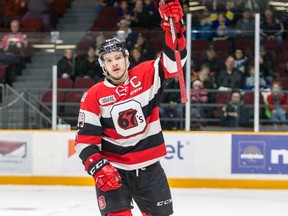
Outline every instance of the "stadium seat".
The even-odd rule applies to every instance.
[[[217,106],[213,112],[214,117],[219,118],[221,115],[222,111],[222,107],[228,102],[229,102],[231,96],[231,92],[227,91],[228,92],[220,92],[216,94],[215,98],[215,102]]]
[[[66,9],[69,8],[71,3],[70,0],[56,0],[58,1],[54,1],[50,6],[50,11],[53,11],[58,17],[62,17],[64,14]]]
[[[191,47],[192,51],[194,50],[201,51],[205,51],[207,50],[209,46],[209,42],[205,40],[197,39],[193,39],[195,40],[191,40]]]
[[[286,78],[282,80],[281,81],[282,85],[282,89],[286,91],[288,91],[288,79]],[[288,106],[288,102],[287,100],[287,104]],[[287,97],[288,99],[288,94]]]
[[[39,32],[42,31],[43,24],[41,19],[39,18],[30,18],[23,20],[21,24],[23,28],[32,28]]]
[[[42,96],[41,100],[42,104],[46,105],[50,110],[52,107],[52,91],[50,90],[48,91],[46,91]],[[58,107],[57,109],[58,115],[61,115],[63,113],[63,109],[64,95],[62,92],[58,91],[57,94],[57,103],[59,103],[57,107]],[[41,106],[40,109],[44,114],[49,115],[51,114],[48,110]]]
[[[265,46],[267,49],[267,50],[271,52],[271,51],[278,52],[279,50],[278,44],[276,40],[262,39],[264,40],[261,40],[260,44]]]
[[[106,7],[101,11],[99,16],[102,17],[115,17],[116,19],[118,12],[118,8],[110,6],[111,7]]]
[[[81,91],[71,91],[73,92],[69,92],[65,95],[64,104],[64,115],[67,116],[77,116],[78,112],[79,112],[80,102],[83,95],[83,92]]]
[[[98,28],[100,27],[104,29],[108,30],[113,27],[116,26],[117,26],[118,21],[119,20],[113,17],[112,18],[110,17],[99,17],[95,19],[93,23],[93,27],[98,27]]]
[[[4,83],[5,81],[5,75],[6,67],[8,66],[0,65],[0,83]]]
[[[74,85],[73,87],[79,89],[87,89],[91,87],[95,84],[95,81],[93,79],[89,78],[79,78],[75,80]]]
[[[238,39],[234,41],[234,48],[237,49],[241,49],[246,53],[254,52],[254,42],[253,40],[243,39]]]
[[[286,64],[278,64],[276,68],[276,73],[279,77],[280,78],[288,78],[288,69]]]
[[[163,50],[164,45],[163,42],[165,41],[155,38],[157,39],[149,39],[148,42],[152,45],[156,52]]]
[[[284,41],[282,45],[283,50],[287,50],[288,48],[288,36]]]
[[[80,102],[83,95],[83,92],[81,91],[73,91],[67,93],[64,100],[65,101],[64,105],[64,109],[63,116],[64,121],[73,126],[76,126],[77,124],[78,119],[77,117],[79,113],[80,106]]]
[[[216,53],[219,59],[223,62],[225,62],[228,56],[229,56],[229,52],[225,50],[216,50]]]
[[[93,41],[88,39],[84,39],[80,41],[77,45],[77,51],[80,52],[86,52],[91,44],[93,43]]]
[[[249,111],[249,116],[252,117],[254,116],[254,92],[244,92],[246,93],[242,96],[242,100],[244,104],[248,107]],[[264,98],[262,94],[259,94],[260,113],[260,117],[262,117],[264,114],[265,109],[264,106]]]
[[[280,53],[278,53],[277,58],[277,65],[281,64],[285,64],[288,63],[288,51],[284,51]]]
[[[69,89],[73,88],[73,81],[71,79],[59,78],[57,80],[57,88],[60,89]],[[52,88],[52,83],[51,81],[50,88]]]
[[[160,39],[158,40],[164,41],[165,34],[164,33],[162,29],[161,31],[155,30],[150,30],[149,33],[149,40],[155,40]]]
[[[248,104],[253,105],[254,103],[254,92],[245,92],[245,93],[242,97],[242,99],[244,104]],[[260,104],[263,104],[264,103],[264,99],[262,94],[259,95],[259,100]]]
[[[218,50],[225,50],[229,52],[233,49],[233,42],[230,40],[215,40],[217,41],[212,41],[212,45],[213,45],[215,50],[217,51]]]

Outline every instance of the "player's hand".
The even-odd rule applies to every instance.
[[[110,164],[101,154],[96,154],[91,156],[87,159],[87,160],[85,164],[85,168],[88,173],[89,174],[94,177],[95,183],[95,184],[100,190],[105,191],[115,190],[122,186],[121,181],[121,177],[117,169]]]
[[[180,4],[178,0],[174,0],[167,3],[166,4],[164,0],[160,0],[159,5],[159,10],[158,8],[161,17],[163,21],[168,21],[169,18],[174,18],[175,23],[176,23],[180,22],[183,16],[183,12]]]
[[[115,190],[122,186],[121,181],[121,177],[117,169],[110,164],[106,165],[94,175],[95,184],[100,190],[105,191]]]
[[[183,33],[186,29],[185,25],[184,24],[182,20],[181,22],[175,23],[175,29],[176,33]],[[164,31],[169,31],[167,32],[171,31],[170,22],[168,21],[162,20],[161,26]]]

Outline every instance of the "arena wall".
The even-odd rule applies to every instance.
[[[172,187],[195,188],[205,187],[208,188],[247,188],[288,189],[288,133],[238,133],[212,132],[164,132],[168,153],[166,157],[161,160],[163,166],[169,179],[169,182]],[[54,185],[93,185],[93,179],[85,173],[81,162],[74,150],[74,143],[75,131],[12,131],[4,130],[0,132],[0,184]]]

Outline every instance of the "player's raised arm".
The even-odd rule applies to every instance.
[[[175,69],[179,78],[181,98],[182,103],[188,102],[188,97],[187,99],[184,77],[182,68],[186,60],[187,53],[185,48],[186,42],[183,32],[185,31],[185,27],[182,18],[183,14],[181,6],[178,0],[166,2],[163,0],[159,2],[159,10],[162,20],[162,27],[165,31],[165,38],[166,46],[164,50],[163,58],[163,62],[164,72],[166,72],[166,78],[171,76],[174,77],[175,75]],[[169,57],[173,62],[173,63],[169,65]],[[173,50],[174,58],[173,57],[170,50]]]
[[[165,45],[163,50],[162,61],[162,68],[164,72],[165,78],[171,78],[176,76],[178,71],[177,64],[174,51],[179,51],[181,62],[181,68],[185,63],[187,54],[186,47],[186,40],[184,36],[185,27],[182,19],[183,15],[182,9],[180,4],[178,0],[170,1],[166,4],[165,1],[161,0],[159,4],[159,12],[161,16],[162,20],[162,25],[161,23],[162,28],[165,32]],[[173,19],[173,27],[171,22],[170,19]],[[173,32],[175,34],[175,38],[173,38]],[[174,32],[173,31],[174,26]],[[171,30],[172,27],[172,31]]]

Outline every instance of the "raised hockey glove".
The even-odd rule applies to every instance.
[[[118,174],[118,170],[109,163],[106,158],[99,154],[95,154],[95,155],[90,156],[87,160],[85,164],[85,169],[88,173],[89,174],[94,177],[95,183],[96,186],[101,190],[107,192],[105,191],[115,190],[122,186],[121,181],[121,177],[119,173]]]
[[[183,14],[183,12],[180,4],[178,0],[171,1],[167,1],[165,2],[164,0],[160,0],[159,5],[159,12],[162,19],[162,20],[167,21],[168,21],[169,18],[174,18],[175,23],[180,22],[182,18]]]
[[[166,4],[164,0],[161,0],[159,3],[159,12],[162,19],[162,21],[161,25],[163,30],[166,31],[170,31],[170,25],[169,18],[173,18],[174,20],[175,26],[176,30],[175,28],[176,33],[181,33],[185,31],[185,27],[182,19],[183,15],[183,12],[180,4],[178,0],[170,1],[165,1],[167,2]]]

